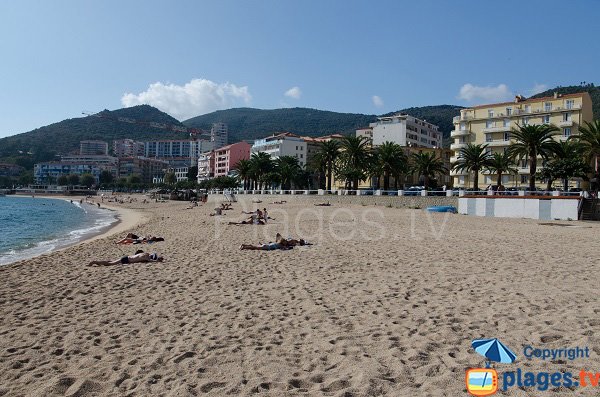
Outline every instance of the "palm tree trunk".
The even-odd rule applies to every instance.
[[[384,189],[385,191],[389,190],[389,181],[390,175],[388,171],[384,171]]]
[[[550,178],[549,178],[547,183],[547,187],[546,190],[549,191],[552,189],[552,184],[553,180]]]
[[[497,187],[500,187],[502,183],[502,172],[498,172],[497,175]]]
[[[429,177],[428,175],[424,175],[424,186],[425,190],[427,190],[429,186]]]
[[[569,178],[564,178],[563,181],[564,191],[568,191],[569,183]]]
[[[331,191],[332,185],[332,165],[330,161],[327,166],[327,190]]]
[[[535,191],[535,174],[537,166],[537,154],[535,153],[530,153],[530,167],[529,186],[529,190],[531,191]]]
[[[474,191],[478,191],[478,178],[479,172],[478,168],[477,170],[474,169],[473,187]]]

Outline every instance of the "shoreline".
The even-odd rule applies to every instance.
[[[114,221],[110,224],[101,228],[97,231],[86,234],[80,238],[54,248],[46,252],[37,253],[32,255],[17,259],[11,262],[0,264],[0,267],[12,266],[44,256],[63,251],[70,248],[117,234],[132,228],[149,220],[148,216],[137,210],[101,203],[101,209],[107,210],[114,213]],[[37,195],[31,198],[46,198],[73,202],[73,197],[66,196],[46,195]],[[92,200],[91,200],[95,206],[97,201]],[[46,241],[41,241],[35,244],[42,243]],[[25,198],[30,196],[21,196]]]

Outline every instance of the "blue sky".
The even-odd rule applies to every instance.
[[[598,83],[600,31],[600,1],[443,1],[265,0],[165,1],[8,0],[0,2],[0,137],[20,133],[67,118],[80,117],[81,110],[100,111],[148,102],[181,120],[220,109],[243,106],[260,108],[309,107],[333,111],[380,114],[412,106],[447,104],[469,105],[492,102],[560,85],[578,84],[582,81]]]

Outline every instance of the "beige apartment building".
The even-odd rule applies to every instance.
[[[508,102],[485,105],[462,109],[460,115],[453,118],[454,128],[450,135],[454,140],[449,149],[454,150],[454,155],[451,159],[452,164],[456,161],[458,151],[469,143],[476,144],[486,144],[490,153],[506,151],[512,142],[511,135],[511,130],[519,125],[544,124],[552,124],[560,128],[560,134],[556,136],[556,140],[566,140],[569,136],[577,134],[579,128],[585,121],[591,122],[593,118],[591,98],[587,92],[561,95],[556,93],[551,97],[528,99],[517,96],[513,102]],[[518,173],[514,175],[504,175],[502,183],[507,187],[517,187],[527,185],[529,176],[529,167],[526,159],[522,159],[517,166]],[[472,187],[472,176],[467,172],[451,171],[454,187]],[[495,176],[487,173],[481,173],[479,179],[480,183],[483,187],[496,182]],[[544,181],[539,181],[541,187]],[[539,168],[543,167],[540,161]]]

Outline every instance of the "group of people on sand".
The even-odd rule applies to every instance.
[[[89,262],[89,266],[109,266],[123,264],[158,262],[162,262],[164,258],[156,253],[148,253],[138,249],[133,255],[122,256],[121,258],[112,261],[102,260],[96,260]],[[136,244],[157,242],[166,240],[164,238],[155,236],[141,237],[133,233],[128,233],[125,238],[116,241],[116,244]]]
[[[264,225],[268,223],[268,220],[273,220],[275,219],[270,217],[266,208],[264,208],[261,212],[260,208],[257,208],[256,211],[242,211],[243,215],[244,213],[251,216],[245,220],[238,222],[229,222],[228,225],[243,225],[247,224]]]
[[[243,244],[240,246],[240,250],[268,250],[266,251],[275,250],[287,250],[291,249],[296,246],[301,246],[312,245],[303,239],[283,238],[281,234],[277,232],[275,240],[276,241],[263,244],[254,245],[250,244]]]
[[[116,244],[136,244],[151,243],[155,242],[164,241],[164,237],[149,236],[145,237],[141,237],[133,233],[128,233],[125,238],[122,239],[116,242]]]

